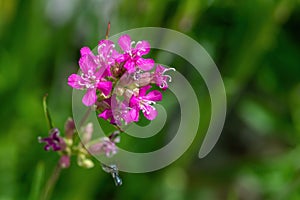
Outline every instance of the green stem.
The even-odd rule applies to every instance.
[[[79,126],[80,124],[80,129],[84,124],[85,122],[88,118],[92,109],[91,108],[90,106],[81,120]]]
[[[59,163],[58,163],[53,171],[51,176],[48,180],[45,187],[43,195],[41,199],[43,200],[47,200],[50,199],[51,196],[54,188],[60,175],[61,169],[62,169]]]

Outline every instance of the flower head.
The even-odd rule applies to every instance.
[[[133,94],[130,100],[130,107],[135,110],[136,110],[136,115],[134,119],[132,120],[137,121],[138,121],[139,117],[139,112],[141,109],[145,117],[149,120],[154,120],[157,115],[157,111],[152,105],[156,103],[157,101],[161,101],[162,99],[162,95],[159,91],[155,90],[151,91],[147,94],[146,93],[151,87],[150,85],[142,87],[139,91],[139,93],[137,96]]]
[[[115,60],[119,55],[119,54],[115,49],[115,45],[112,41],[108,40],[101,40],[100,42],[99,40],[98,49],[99,63],[101,66],[105,66],[107,68],[115,64]]]
[[[60,151],[65,149],[66,147],[66,145],[62,137],[59,136],[60,133],[58,129],[56,128],[52,128],[49,133],[49,137],[41,138],[39,137],[38,139],[40,143],[46,143],[45,147],[43,148],[47,151],[51,150],[52,149],[54,151]]]
[[[119,45],[124,52],[123,54],[119,56],[116,60],[119,62],[125,62],[124,66],[127,70],[130,73],[134,72],[136,66],[141,69],[145,71],[148,71],[152,69],[154,65],[154,60],[150,59],[146,59],[142,58],[142,56],[148,54],[150,50],[150,44],[146,41],[138,41],[134,48],[133,46],[135,42],[131,40],[130,36],[128,35],[123,35],[119,38],[118,43]]]

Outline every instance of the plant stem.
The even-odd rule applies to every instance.
[[[121,132],[125,132],[122,128],[117,125],[112,125]]]
[[[53,171],[51,176],[48,180],[46,184],[42,198],[40,199],[45,200],[51,199],[50,198],[52,194],[52,192],[55,186],[60,175],[61,169],[62,169],[59,163],[58,163]]]
[[[85,122],[88,118],[92,109],[91,108],[90,106],[81,120],[79,126],[82,127],[83,126]]]

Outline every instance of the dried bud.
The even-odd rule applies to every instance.
[[[124,63],[116,63],[110,68],[112,69],[110,69],[113,76],[117,78],[121,77],[126,71],[126,69],[124,67]]]

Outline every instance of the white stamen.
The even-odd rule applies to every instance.
[[[163,72],[161,73],[163,74],[168,71],[173,70],[171,71],[176,71],[176,69],[174,68],[165,68]]]
[[[168,79],[169,77],[169,82],[173,81],[172,80],[172,77],[168,75],[163,75],[166,76]]]
[[[135,44],[137,45],[142,43],[142,41],[139,41]]]
[[[136,41],[132,41],[130,44],[130,48],[132,48],[132,47],[135,42]]]

